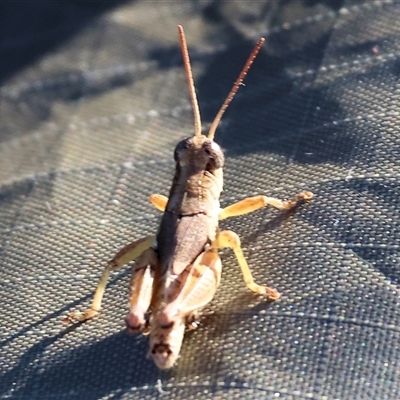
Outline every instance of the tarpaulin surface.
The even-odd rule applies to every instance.
[[[400,290],[399,85],[400,63],[400,5],[395,1],[335,1],[319,0],[241,1],[122,1],[118,2],[47,1],[3,2],[0,6],[0,271],[0,398],[15,399],[286,399],[396,400],[400,398]],[[199,329],[186,333],[178,364],[171,371],[159,371],[147,357],[148,337],[129,335],[125,330],[129,268],[113,273],[106,291],[100,315],[85,324],[65,325],[60,322],[69,311],[87,309],[104,265],[124,244],[156,232],[161,216],[147,200],[152,192],[167,195],[174,171],[173,148],[180,139],[194,134],[193,119],[176,29],[178,23],[185,27],[204,128],[209,126],[259,36],[267,39],[249,74],[218,128],[216,140],[225,150],[226,160],[223,207],[251,195],[261,194],[287,199],[301,190],[311,190],[316,198],[293,213],[282,213],[269,208],[222,222],[222,228],[237,231],[256,281],[278,289],[283,298],[271,303],[247,290],[232,251],[221,251],[223,266],[222,283],[212,303],[204,311]]]

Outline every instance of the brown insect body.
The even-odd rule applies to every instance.
[[[222,151],[216,143],[204,136],[195,136],[179,142],[175,150],[176,170],[168,201],[157,236],[157,251],[159,258],[161,277],[161,286],[158,290],[158,304],[155,308],[159,310],[151,323],[150,344],[151,354],[159,367],[163,368],[172,366],[179,354],[178,337],[183,338],[185,320],[212,300],[220,281],[221,265],[217,251],[209,249],[217,235],[220,207],[219,200],[223,185],[222,170],[224,159]],[[183,293],[186,284],[189,288],[190,296],[183,301],[178,296]],[[204,260],[210,255],[213,260]],[[193,283],[197,286],[195,290],[191,287]],[[189,277],[194,282],[187,282]]]
[[[227,247],[232,248],[242,270],[244,280],[248,288],[256,293],[266,295],[274,301],[280,296],[276,290],[256,284],[241,250],[239,237],[232,231],[219,231],[218,220],[245,214],[269,205],[281,210],[291,209],[313,197],[312,192],[302,192],[286,202],[261,195],[245,199],[221,210],[219,200],[223,187],[223,176],[224,154],[213,138],[220,119],[239,88],[265,39],[260,39],[250,56],[233,87],[214,120],[207,136],[201,135],[201,123],[183,28],[178,26],[183,57],[195,119],[195,135],[179,142],[175,149],[174,156],[176,164],[175,174],[168,198],[160,195],[151,195],[150,200],[155,207],[164,212],[157,235],[138,240],[124,247],[107,265],[100,280],[90,309],[83,313],[73,313],[66,316],[65,321],[87,321],[99,312],[104,291],[110,272],[119,268],[131,261],[136,260],[130,282],[129,313],[126,319],[128,331],[150,333],[150,355],[158,367],[163,369],[172,367],[178,358],[187,322],[193,325],[199,311],[211,301],[220,283],[222,266],[217,249]]]

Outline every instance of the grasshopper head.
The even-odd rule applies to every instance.
[[[196,136],[185,139],[179,142],[174,151],[174,160],[182,167],[193,165],[197,169],[212,172],[223,167],[224,163],[224,155],[219,145],[211,139],[203,135]]]

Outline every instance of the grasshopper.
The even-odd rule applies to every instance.
[[[281,210],[289,210],[312,198],[314,194],[306,191],[298,194],[286,202],[262,195],[247,198],[221,210],[219,201],[223,186],[223,175],[224,155],[220,147],[213,139],[222,116],[238,90],[258,53],[265,39],[261,38],[256,45],[211,126],[207,136],[202,134],[201,121],[187,47],[185,35],[182,26],[178,26],[181,47],[190,96],[194,114],[195,135],[179,142],[174,151],[176,170],[168,197],[153,193],[149,200],[163,214],[157,235],[143,238],[125,246],[108,264],[103,272],[90,309],[82,313],[77,312],[69,314],[63,321],[85,321],[92,318],[100,311],[102,299],[110,273],[136,259],[130,282],[129,311],[126,321],[127,329],[132,333],[150,334],[150,346],[149,355],[160,369],[172,368],[178,358],[186,326],[195,328],[199,311],[212,300],[220,282],[222,266],[217,249],[226,248],[233,249],[243,274],[244,281],[249,289],[272,300],[278,299],[281,295],[274,289],[255,283],[242,251],[239,236],[231,230],[220,231],[218,225],[220,220],[249,213],[269,205]]]

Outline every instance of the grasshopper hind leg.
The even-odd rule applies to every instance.
[[[209,249],[198,256],[194,263],[188,266],[181,274],[168,288],[166,292],[162,292],[163,296],[159,296],[160,303],[166,303],[156,314],[151,316],[150,350],[149,354],[159,368],[164,369],[171,368],[175,363],[178,358],[183,339],[185,328],[188,322],[193,330],[196,326],[198,312],[211,301],[219,285],[221,272],[221,262],[216,250]]]
[[[150,307],[153,298],[155,277],[158,265],[158,256],[153,248],[149,248],[139,257],[135,264],[130,281],[129,312],[125,320],[128,331],[133,334],[143,331],[144,334],[148,333],[149,329],[149,322],[146,315]]]
[[[198,311],[204,307],[212,300],[219,285],[220,281],[222,265],[217,251],[213,249],[209,249],[198,256],[198,258],[182,272],[178,279],[173,282],[168,289],[164,300],[166,304],[158,316],[158,318],[162,326],[167,326],[175,321],[177,317],[190,319],[196,316]]]

